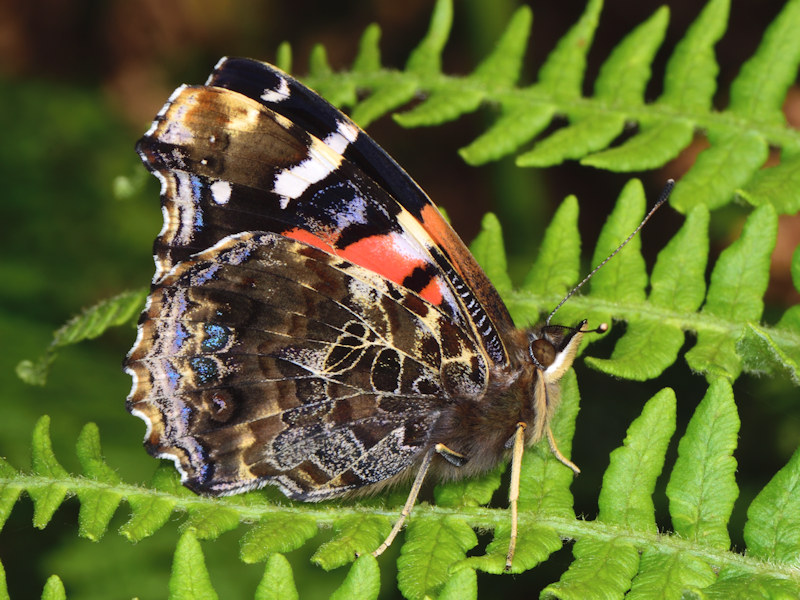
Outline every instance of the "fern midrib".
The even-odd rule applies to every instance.
[[[706,312],[688,312],[669,309],[648,302],[634,303],[607,300],[593,296],[573,296],[569,301],[572,307],[581,307],[586,315],[595,312],[607,312],[624,321],[646,321],[657,322],[679,328],[684,331],[721,333],[738,338],[747,322],[722,318]],[[514,291],[506,294],[506,301],[513,315],[515,306],[526,307],[555,306],[562,299],[558,297],[543,297],[533,296],[527,292]],[[763,329],[768,332],[772,339],[783,347],[791,347],[800,348],[800,337],[789,331],[761,325]]]
[[[317,523],[330,526],[345,517],[369,514],[397,519],[399,507],[392,508],[338,505],[334,512],[329,505],[307,504],[284,505],[262,504],[257,506],[198,496],[190,497],[126,484],[112,485],[79,476],[56,478],[25,474],[19,474],[14,477],[0,477],[0,495],[6,487],[28,490],[58,486],[67,487],[71,496],[88,491],[112,491],[125,497],[143,495],[168,500],[174,504],[177,511],[195,508],[217,508],[221,505],[238,513],[240,522],[256,522],[265,516],[276,513],[301,515],[315,519]],[[675,535],[663,535],[657,532],[634,531],[624,527],[595,520],[591,521],[552,516],[544,516],[528,509],[519,512],[519,527],[543,526],[553,528],[562,538],[575,539],[587,538],[603,541],[622,541],[630,543],[641,549],[650,548],[657,552],[689,554],[718,568],[732,566],[750,573],[766,574],[791,580],[800,585],[800,571],[791,565],[771,562],[717,548],[706,547]],[[460,518],[474,528],[492,529],[509,521],[509,509],[476,507],[448,508],[421,503],[414,508],[411,518],[423,519],[428,518],[439,520],[447,515]]]
[[[394,85],[413,85],[417,90],[417,95],[421,96],[435,92],[445,92],[453,94],[480,94],[493,103],[501,105],[505,103],[518,108],[523,100],[534,106],[540,105],[557,106],[559,112],[566,114],[574,112],[623,117],[629,121],[646,123],[666,120],[689,121],[701,130],[715,130],[726,129],[738,132],[745,130],[757,132],[771,145],[786,148],[800,148],[800,133],[784,124],[780,125],[754,121],[727,110],[695,112],[676,108],[657,102],[625,105],[613,104],[591,97],[568,97],[552,94],[543,86],[536,84],[524,88],[501,86],[487,88],[485,81],[467,76],[452,76],[438,73],[435,77],[421,78],[418,74],[388,69],[366,73],[340,72],[306,77],[303,82],[311,87],[324,89],[343,84],[350,85],[360,90],[382,89]]]

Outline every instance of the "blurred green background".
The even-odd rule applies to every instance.
[[[82,425],[91,420],[99,425],[106,457],[126,482],[146,481],[156,465],[141,448],[142,424],[123,409],[130,382],[119,366],[135,336],[133,323],[61,352],[45,388],[25,386],[13,373],[17,362],[41,355],[56,327],[87,306],[125,290],[146,287],[152,275],[151,243],[161,224],[157,184],[143,169],[132,147],[174,87],[183,82],[202,82],[221,55],[243,55],[272,61],[277,44],[287,39],[295,50],[294,71],[302,76],[313,43],[324,43],[334,68],[345,68],[354,55],[360,33],[372,21],[382,26],[384,64],[398,68],[426,30],[433,1],[366,0],[357,2],[212,0],[1,0],[0,5],[0,242],[0,454],[16,467],[27,469],[32,426],[43,413],[51,415],[55,453],[69,471],[78,471],[73,446]],[[470,241],[487,209],[497,212],[505,229],[512,273],[518,281],[533,259],[541,231],[560,200],[572,192],[580,197],[585,248],[589,248],[627,177],[567,165],[545,171],[516,169],[510,159],[478,170],[466,167],[455,152],[476,137],[488,121],[488,110],[432,130],[403,131],[386,117],[369,131],[447,211],[457,231]],[[106,537],[97,544],[76,537],[77,501],[65,502],[44,532],[31,528],[32,505],[25,497],[18,502],[0,537],[0,552],[12,598],[37,598],[49,573],[60,575],[71,598],[166,597],[168,574],[176,536],[174,525],[133,547],[115,533],[128,510],[124,503]],[[666,375],[643,386],[613,381],[577,366],[584,399],[573,456],[585,471],[575,484],[577,510],[592,518],[608,452],[622,441],[624,431],[647,397],[665,384],[676,388],[684,424],[706,388],[680,361]],[[785,462],[800,440],[800,419],[796,391],[783,382],[744,377],[736,388],[743,424],[739,454],[741,495],[731,532],[740,547],[745,504]],[[445,55],[446,72],[467,73],[490,47],[518,3],[507,0],[461,0],[456,3],[455,30]],[[734,1],[730,29],[719,48],[721,89],[717,106],[725,107],[725,89],[783,3]],[[204,546],[214,585],[222,598],[250,598],[264,569],[240,564],[237,558],[238,531]],[[584,2],[533,2],[534,33],[524,73],[529,81],[555,42],[579,16]],[[590,57],[589,82],[614,43],[659,6],[654,1],[608,0]],[[480,591],[511,597],[532,597],[568,563],[568,547],[545,569],[515,579],[481,576]],[[302,598],[324,597],[342,581],[344,570],[328,574],[307,565],[314,544],[291,555]],[[788,268],[778,254],[766,319],[770,323],[798,296],[787,282]],[[649,262],[680,225],[681,217],[664,210],[643,235]],[[668,39],[657,63],[660,67],[700,6],[674,2]],[[732,208],[715,215],[713,257],[733,238],[745,210]],[[667,177],[679,175],[686,165],[678,160],[660,172],[642,174],[653,198]],[[785,219],[789,251],[798,244],[797,220]],[[391,556],[383,558],[386,598],[392,595]],[[614,335],[593,347],[592,355],[608,356]],[[660,87],[657,70],[649,97],[656,97]],[[669,526],[662,497],[659,507],[663,527]]]

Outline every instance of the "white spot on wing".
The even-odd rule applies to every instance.
[[[226,181],[218,180],[210,185],[210,189],[214,202],[218,205],[226,205],[230,199],[232,191],[231,184]]]
[[[273,189],[276,194],[281,196],[281,206],[284,210],[288,205],[288,200],[298,198],[312,185],[320,181],[335,171],[341,163],[342,159],[341,155],[331,152],[329,148],[315,140],[309,150],[309,154],[306,159],[294,166],[283,170],[277,174],[274,180]]]
[[[358,128],[352,123],[344,121],[337,121],[337,130],[326,136],[323,142],[337,154],[343,154],[349,144],[355,142],[358,136]]]
[[[277,89],[265,89],[260,98],[266,102],[277,103],[284,101],[290,97],[290,91],[287,80],[281,76],[280,81]]]
[[[353,123],[348,121],[339,121],[337,129],[341,135],[342,135],[351,143],[355,142],[359,134],[359,130],[357,126]]]
[[[216,72],[220,70],[224,64],[229,58],[226,56],[220,59],[216,64],[213,69],[211,75],[206,79],[205,85],[209,85],[214,76],[215,76]]]

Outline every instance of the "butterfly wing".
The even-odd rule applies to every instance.
[[[444,408],[461,399],[480,400],[494,369],[509,363],[502,335],[513,327],[505,307],[465,246],[410,177],[347,117],[289,76],[266,64],[242,59],[223,59],[205,86],[183,86],[175,91],[137,147],[144,162],[161,182],[164,226],[155,243],[156,272],[137,341],[125,364],[134,381],[127,408],[147,423],[146,445],[152,454],[174,460],[187,486],[211,494],[234,493],[273,482],[294,499],[319,500],[389,479],[411,467],[431,443],[430,432]]]
[[[415,292],[441,308],[474,336],[492,363],[505,366],[509,360],[503,339],[514,326],[501,299],[465,246],[423,192],[379,146],[342,113],[300,83],[270,65],[246,59],[222,59],[205,86],[178,88],[137,147],[146,165],[162,182],[162,202],[166,225],[156,242],[156,282],[176,263],[230,235],[242,231],[271,231],[305,241],[362,265]]]
[[[234,493],[273,483],[293,499],[320,500],[392,478],[413,465],[429,442],[428,435],[450,397],[480,397],[486,385],[487,367],[483,355],[467,334],[435,306],[384,277],[323,250],[277,234],[248,232],[228,237],[215,246],[178,264],[155,285],[140,323],[140,334],[126,364],[135,381],[127,408],[149,424],[144,444],[153,455],[174,460],[187,487],[212,494]]]

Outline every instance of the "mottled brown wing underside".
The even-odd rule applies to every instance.
[[[253,98],[228,89],[204,86],[178,88],[137,147],[144,162],[162,183],[162,206],[165,224],[155,242],[156,284],[173,266],[230,235],[246,231],[270,231],[310,243],[370,269],[426,298],[444,311],[482,345],[490,361],[503,366],[508,359],[502,336],[514,327],[503,303],[456,234],[408,176],[341,112],[317,138],[281,112],[289,107],[286,101],[264,104],[263,96],[274,97],[276,90],[266,90]],[[368,175],[371,166],[362,159],[383,157],[397,171],[391,174],[404,180],[422,196],[413,198],[395,197]],[[283,80],[290,88],[297,83],[287,78]],[[328,104],[317,96],[318,104]]]
[[[445,405],[457,398],[479,398],[485,391],[487,376],[486,360],[467,334],[434,305],[377,274],[311,246],[269,232],[252,232],[231,236],[173,268],[154,288],[140,323],[140,335],[125,364],[135,380],[127,408],[148,422],[145,444],[151,454],[175,461],[186,485],[200,492],[225,495],[274,483],[293,499],[319,500],[389,479],[413,465],[431,442],[427,436]]]

